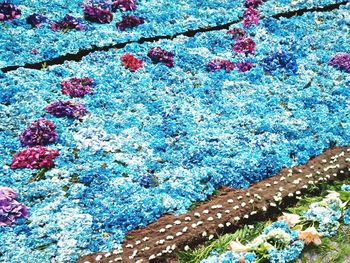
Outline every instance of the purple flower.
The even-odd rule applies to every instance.
[[[337,53],[332,57],[328,63],[330,65],[340,70],[342,70],[348,73],[350,73],[350,54],[346,53]]]
[[[239,71],[240,72],[244,72],[248,71],[252,68],[254,67],[253,63],[245,61],[241,62],[240,62],[236,64]]]
[[[12,4],[8,3],[0,3],[0,22],[10,20],[8,21],[12,21],[12,20],[20,17],[21,15],[21,10],[16,6]]]
[[[42,146],[34,146],[36,147],[27,148],[23,150],[18,152],[14,157],[12,161],[11,168],[14,169],[24,168],[35,169],[46,168],[46,169],[54,167],[54,160],[58,155],[59,157],[59,152],[56,150],[49,149]]]
[[[138,17],[131,15],[123,15],[122,17],[122,21],[118,22],[117,23],[117,28],[121,30],[125,30],[126,28],[130,28],[135,27],[139,25],[144,23],[144,18],[140,17]]]
[[[84,18],[89,21],[94,22],[100,23],[102,24],[109,23],[111,22],[113,18],[113,14],[111,13],[109,9],[104,9],[98,6],[86,6],[88,5],[84,6]]]
[[[28,217],[29,213],[28,212],[28,208],[23,204],[15,200],[16,196],[16,194],[13,189],[5,187],[0,187],[0,226],[8,226],[12,224],[16,221],[16,219],[23,217]]]
[[[243,24],[244,27],[248,27],[253,24],[256,24],[256,26],[259,22],[260,12],[252,7],[250,7],[246,9],[244,13]]]
[[[243,39],[239,39],[233,46],[233,50],[237,53],[242,53],[246,54],[250,53],[254,53],[256,47],[256,43],[251,39],[253,38],[245,38]]]
[[[39,27],[48,20],[47,19],[45,16],[44,16],[40,14],[32,13],[34,14],[30,15],[26,18],[26,22],[31,25],[32,25],[33,29],[35,27]]]
[[[61,85],[62,93],[68,95],[72,97],[84,97],[86,93],[87,94],[92,92],[92,86],[94,82],[94,79],[87,77],[83,78],[79,78],[76,77],[61,81]]]
[[[79,102],[76,102],[68,100],[69,101],[57,101],[52,103],[45,108],[46,112],[47,112],[57,117],[66,117],[74,119],[79,119],[81,118],[88,113],[88,111],[85,107],[85,105]]]
[[[117,0],[112,2],[112,12],[114,12],[118,9],[122,10],[123,11],[132,11],[136,9],[136,0]]]
[[[41,118],[31,124],[20,134],[19,138],[22,145],[23,146],[28,146],[30,147],[38,145],[47,145],[47,144],[55,142],[55,141],[58,137],[55,131],[55,124],[51,121],[47,120],[43,118]]]
[[[215,59],[211,61],[206,65],[207,70],[211,72],[219,71],[219,70],[223,69],[227,71],[228,72],[232,71],[236,67],[235,63],[231,62],[227,60],[219,59]]]
[[[246,37],[246,33],[243,29],[239,28],[234,28],[229,30],[228,29],[227,34],[232,35],[232,37],[235,41],[236,40],[242,39]]]
[[[263,5],[263,1],[261,0],[246,0],[245,3],[245,7],[250,8],[248,7],[252,7],[256,8],[261,5]]]
[[[154,48],[151,48],[148,52],[148,57],[150,57],[153,63],[156,63],[161,62],[166,66],[170,68],[174,66],[174,55],[172,52],[164,50],[158,47]]]
[[[72,16],[67,14],[63,19],[57,22],[55,22],[51,24],[51,28],[53,31],[64,30],[76,29],[79,30],[85,30],[85,25],[80,22],[79,20]]]

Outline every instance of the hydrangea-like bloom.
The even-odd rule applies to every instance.
[[[222,69],[226,70],[228,72],[232,71],[236,67],[235,63],[231,62],[227,60],[219,59],[215,59],[211,61],[206,65],[206,67],[209,72],[213,72],[218,71]]]
[[[285,51],[279,50],[273,54],[263,59],[262,63],[261,63],[265,71],[269,73],[272,73],[278,70],[283,70],[289,75],[296,74],[298,70],[298,67],[297,62],[293,54]]]
[[[15,200],[16,196],[16,194],[13,189],[5,187],[0,187],[0,226],[8,226],[12,224],[19,218],[26,217],[29,215],[28,212],[28,208],[23,204]]]
[[[94,22],[100,23],[102,24],[109,23],[112,21],[113,17],[113,15],[109,9],[105,9],[98,6],[91,6],[85,5],[84,8],[84,18],[89,21]]]
[[[46,145],[50,143],[53,143],[58,137],[55,131],[55,124],[51,121],[47,120],[43,118],[41,118],[31,124],[20,134],[19,138],[22,145],[23,146],[28,146],[30,147],[40,145]]]
[[[34,146],[36,147],[27,148],[17,153],[14,157],[11,166],[12,169],[25,168],[35,169],[46,168],[50,168],[54,167],[54,160],[58,155],[59,157],[59,152],[56,150],[49,149],[45,147],[41,146]]]
[[[52,103],[45,108],[46,112],[47,112],[57,117],[66,117],[74,119],[79,119],[86,115],[88,111],[83,103],[67,100],[69,101],[57,101]]]
[[[94,79],[88,77],[80,78],[75,77],[65,80],[64,79],[61,83],[62,94],[68,95],[72,97],[84,97],[86,93],[87,94],[92,92],[92,86],[94,82]]]
[[[164,50],[158,47],[154,48],[151,48],[148,52],[148,57],[150,57],[153,63],[156,63],[161,62],[166,66],[170,68],[174,66],[174,55],[172,52]]]
[[[244,12],[243,25],[245,27],[247,27],[253,24],[257,25],[259,22],[260,12],[252,7],[248,7]]]
[[[142,60],[135,57],[132,54],[126,53],[121,57],[122,65],[125,67],[129,69],[131,70],[129,71],[137,71],[138,69],[143,67]]]
[[[20,17],[21,15],[21,10],[16,6],[12,4],[8,3],[0,3],[0,22],[3,21],[8,21],[6,20],[12,21],[12,20]]]
[[[117,0],[112,2],[112,12],[114,12],[118,9],[122,10],[123,11],[132,11],[136,9],[136,0]]]
[[[242,39],[239,39],[233,46],[233,50],[237,53],[244,53],[242,54],[254,53],[256,47],[256,43],[254,42],[252,38],[246,38]]]
[[[239,72],[244,72],[248,71],[252,68],[254,67],[253,63],[245,61],[241,62],[240,62],[236,64],[237,68],[238,68]]]
[[[263,1],[261,0],[246,0],[245,3],[245,7],[250,8],[248,7],[252,7],[256,8],[261,5],[263,5]]]
[[[227,33],[228,34],[233,36],[231,37],[235,40],[237,40],[245,38],[247,34],[246,33],[243,29],[239,28],[235,28],[228,30]]]
[[[350,207],[348,210],[347,208],[344,212],[343,221],[345,225],[349,225],[350,223]]]
[[[332,57],[328,63],[330,65],[340,70],[342,70],[348,73],[350,73],[350,54],[346,53],[337,53]]]
[[[31,25],[32,25],[33,28],[38,27],[39,27],[48,20],[47,19],[44,15],[43,15],[35,13],[31,14],[33,15],[29,15],[26,19],[26,22]]]
[[[122,21],[118,22],[117,23],[117,28],[121,30],[125,30],[127,28],[132,28],[144,23],[144,18],[131,15],[123,15],[122,17]]]
[[[80,22],[79,20],[72,16],[68,14],[63,18],[63,19],[57,22],[55,22],[51,24],[51,28],[53,31],[64,30],[76,29],[79,30],[85,30],[85,25]]]

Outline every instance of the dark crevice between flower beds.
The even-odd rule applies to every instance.
[[[115,250],[108,253],[96,253],[81,257],[77,262],[82,263],[109,262],[134,262],[138,263],[145,262],[177,262],[176,252],[191,249],[210,240],[214,239],[223,234],[233,232],[245,224],[251,224],[258,220],[270,219],[276,217],[284,207],[293,205],[302,194],[307,192],[316,185],[321,182],[331,183],[335,181],[350,177],[350,146],[329,149],[319,156],[312,159],[306,164],[283,170],[275,176],[254,184],[247,189],[230,189],[224,190],[210,200],[202,204],[185,214],[177,216],[167,214],[145,228],[132,231],[128,233],[121,250]]]
[[[111,49],[119,49],[124,48],[127,44],[136,43],[141,44],[145,42],[154,42],[158,41],[162,39],[169,39],[171,40],[176,37],[181,36],[193,37],[195,34],[200,33],[219,30],[228,29],[232,25],[241,21],[243,19],[241,18],[237,20],[229,22],[223,25],[213,26],[214,27],[201,28],[194,30],[190,30],[172,35],[150,37],[146,38],[142,37],[137,41],[129,41],[113,45],[110,45],[102,47],[93,46],[90,48],[81,50],[75,54],[69,54],[62,56],[49,60],[36,63],[28,64],[23,65],[25,66],[10,66],[2,68],[1,71],[5,73],[15,70],[22,67],[24,68],[35,69],[39,70],[43,68],[43,65],[47,66],[58,65],[62,64],[67,61],[81,61],[83,57],[87,56],[91,53],[98,51],[107,51]],[[342,5],[348,4],[348,0],[342,2],[334,4],[327,5],[323,7],[308,8],[286,12],[273,15],[272,17],[277,19],[282,18],[290,18],[294,16],[300,16],[308,12],[326,12],[331,11],[337,9]],[[266,18],[263,15],[261,18],[262,19]]]

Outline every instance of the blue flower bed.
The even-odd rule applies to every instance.
[[[348,5],[340,10],[321,13],[309,13],[302,16],[279,20],[265,19],[259,25],[249,30],[257,44],[255,55],[248,55],[248,59],[256,66],[244,74],[233,69],[229,74],[224,70],[209,73],[206,68],[208,61],[219,58],[240,62],[245,55],[235,55],[230,47],[233,41],[226,31],[201,33],[192,38],[180,37],[155,43],[131,44],[122,49],[91,53],[80,62],[71,62],[41,70],[18,69],[0,77],[0,162],[1,170],[0,185],[14,188],[18,194],[18,200],[29,207],[30,216],[9,227],[0,227],[0,262],[49,262],[54,258],[59,262],[72,262],[80,255],[95,251],[109,251],[123,241],[127,231],[148,225],[165,213],[183,213],[196,201],[204,200],[217,188],[223,186],[242,188],[275,174],[282,168],[303,163],[330,146],[350,144],[350,116],[347,108],[350,98],[350,74],[326,64],[336,52],[350,52],[350,46],[344,37],[349,33],[349,22],[344,18],[349,11]],[[61,152],[55,161],[56,167],[46,172],[43,180],[27,183],[37,170],[10,170],[12,154],[22,149],[18,136],[28,125],[41,117],[55,122],[58,138],[52,147]],[[75,100],[84,103],[90,113],[81,120],[54,117],[43,110],[52,102],[70,98],[61,93],[60,81],[73,77],[92,77],[95,81],[93,92]],[[170,68],[160,63],[154,65],[147,55],[149,49],[157,46],[174,53],[175,66]],[[123,67],[120,58],[124,53],[130,53],[143,60],[143,68],[133,72]],[[266,69],[266,58],[273,58],[274,66]],[[288,59],[274,57],[282,50]]]
[[[0,22],[0,69],[9,66],[40,62],[44,60],[49,60],[69,53],[73,54],[82,49],[94,46],[103,46],[121,43],[128,41],[136,41],[143,37],[167,36],[193,29],[224,24],[228,22],[236,21],[242,16],[244,9],[244,0],[234,1],[176,1],[160,0],[152,1],[138,0],[136,10],[124,12],[118,11],[114,13],[114,17],[111,23],[107,24],[92,23],[85,21],[83,15],[82,0],[72,0],[68,1],[58,0],[47,1],[21,0],[10,0],[6,2],[16,4],[22,12],[21,17],[12,21]],[[318,7],[341,2],[343,0],[314,0],[306,1],[300,0],[294,1],[268,0],[259,10],[263,15],[268,16],[278,13],[305,8]],[[64,33],[60,31],[55,32],[50,28],[49,23],[61,20],[66,14],[70,14],[86,24],[86,31],[80,31],[74,29]],[[117,30],[116,23],[121,21],[123,14],[131,14],[145,18],[145,23],[137,27],[123,31]],[[30,20],[32,24],[26,23],[26,18],[32,14],[45,15],[47,21],[37,28],[32,28],[33,21],[37,21],[38,16]]]

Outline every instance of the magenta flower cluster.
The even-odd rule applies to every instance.
[[[69,100],[67,101],[57,101],[52,103],[45,108],[46,112],[50,113],[56,117],[66,117],[74,119],[79,119],[86,115],[88,111],[85,106],[85,105],[79,102],[76,102]]]
[[[84,18],[89,21],[94,22],[100,23],[102,24],[109,23],[112,21],[113,17],[113,15],[109,9],[103,8],[99,6],[93,6],[85,5],[84,8]]]
[[[236,67],[235,63],[231,62],[227,60],[221,59],[215,59],[211,61],[206,65],[207,70],[211,72],[219,71],[219,70],[223,69],[229,72],[236,68]]]
[[[0,22],[5,21],[12,21],[12,20],[20,17],[21,15],[21,10],[16,6],[12,4],[8,3],[0,3]]]
[[[332,57],[328,63],[330,65],[340,70],[342,70],[348,73],[350,73],[350,54],[348,53],[337,53]]]
[[[136,9],[136,0],[117,0],[112,2],[112,11],[114,12],[119,9],[123,11],[132,11]]]
[[[245,7],[249,8],[250,7],[256,8],[261,5],[263,5],[263,1],[261,0],[246,0],[245,3]]]
[[[51,25],[51,29],[54,31],[63,30],[69,30],[73,29],[80,30],[85,30],[85,25],[79,21],[79,20],[72,16],[68,14],[63,18],[63,19],[57,22],[53,22]]]
[[[68,95],[72,97],[83,97],[87,94],[92,92],[92,88],[94,81],[94,79],[88,77],[80,78],[75,77],[65,80],[64,79],[61,83],[61,89],[63,94]]]
[[[12,224],[18,219],[24,217],[28,217],[29,213],[28,212],[28,208],[23,204],[15,200],[16,196],[16,194],[13,189],[5,187],[0,187],[0,226],[8,226]]]
[[[256,44],[253,40],[252,38],[240,38],[242,39],[238,39],[236,43],[233,45],[233,49],[236,53],[240,53],[244,54],[253,53],[255,52]]]
[[[238,40],[245,38],[247,34],[246,33],[243,29],[239,28],[234,28],[229,30],[228,29],[227,34],[232,36],[232,39],[237,41]]]
[[[59,157],[59,153],[57,150],[49,149],[45,147],[41,146],[34,146],[36,147],[27,148],[23,150],[18,152],[14,157],[12,161],[11,168],[13,169],[24,168],[35,169],[46,168],[50,168],[54,167],[54,160],[58,155]]]
[[[19,138],[22,145],[23,146],[28,146],[30,147],[40,145],[46,145],[55,142],[55,141],[58,137],[55,131],[55,124],[51,121],[47,120],[43,118],[41,118],[36,121],[32,123],[26,128],[24,130],[20,135]]]
[[[260,12],[253,7],[248,7],[244,12],[243,25],[244,27],[248,27],[253,24],[257,25],[259,22]]]
[[[166,66],[170,68],[174,66],[174,55],[172,52],[164,50],[159,47],[154,47],[156,48],[151,48],[148,52],[147,56],[148,55],[154,64],[155,63],[161,62]]]
[[[117,28],[121,30],[125,30],[127,28],[131,28],[135,27],[144,23],[144,18],[131,15],[123,15],[122,17],[122,21],[118,22],[117,23]]]
[[[32,25],[33,28],[38,27],[39,27],[48,20],[47,19],[44,15],[43,15],[35,13],[34,13],[30,15],[26,18],[26,22],[31,25]]]

